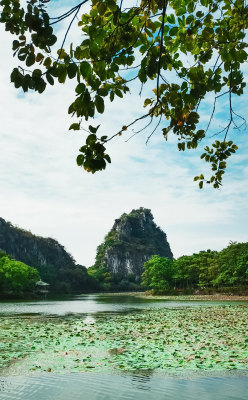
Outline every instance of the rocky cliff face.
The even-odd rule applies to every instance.
[[[39,271],[41,278],[45,281],[51,284],[51,291],[63,293],[83,290],[89,284],[88,280],[88,276],[86,268],[80,265],[76,265],[73,258],[64,248],[64,247],[55,240],[51,238],[45,238],[34,235],[30,232],[14,226],[10,223],[1,218],[0,219],[0,248],[15,259],[35,268]]]
[[[165,233],[154,223],[152,214],[150,210],[143,208],[136,210],[132,210],[131,214],[123,214],[119,219],[115,220],[113,227],[106,237],[103,244],[98,247],[95,267],[104,267],[114,275],[118,275],[122,279],[134,276],[136,282],[140,282],[143,269],[143,264],[153,255],[158,255],[172,259],[173,256]]]
[[[70,266],[74,266],[75,263],[71,255],[66,252],[62,245],[61,245],[55,240],[51,238],[45,238],[34,235],[30,232],[14,226],[10,223],[1,218],[0,219],[0,248],[10,255],[14,258],[34,267],[43,266],[49,264],[56,265],[59,267]]]

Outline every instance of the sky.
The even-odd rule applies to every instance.
[[[230,161],[221,189],[217,190],[210,187],[200,190],[193,178],[206,170],[204,162],[199,159],[200,151],[178,152],[176,140],[171,138],[165,143],[160,128],[151,138],[146,146],[146,139],[152,131],[148,129],[126,142],[133,132],[126,133],[109,144],[108,149],[112,162],[106,170],[92,175],[77,166],[76,161],[78,150],[84,143],[86,136],[84,131],[76,132],[68,131],[69,125],[74,121],[67,113],[68,107],[74,99],[73,82],[48,88],[42,95],[32,92],[25,94],[15,89],[10,80],[10,74],[13,68],[18,65],[18,60],[12,57],[11,45],[13,38],[0,27],[1,56],[0,93],[0,113],[1,117],[0,130],[0,217],[39,236],[51,237],[59,241],[77,262],[88,267],[94,263],[97,248],[113,225],[115,219],[125,212],[141,207],[151,209],[155,223],[164,230],[175,257],[207,249],[220,250],[228,245],[229,241],[248,242],[248,168],[247,155],[248,145],[246,129],[231,132],[231,138],[240,148]],[[143,97],[138,96],[136,83],[131,88],[131,95],[112,103],[106,103],[106,111],[103,116],[97,117],[93,124],[101,123],[101,136],[114,134],[124,125],[136,118],[142,110]],[[220,131],[228,117],[225,113],[225,101],[218,104],[217,113],[212,126],[213,132]],[[235,101],[234,105],[240,114],[246,116],[248,100],[247,92],[242,98]],[[209,96],[206,106],[201,109],[203,121],[207,121],[210,114],[210,105],[213,99]],[[80,32],[75,23],[67,42],[80,39]],[[76,1],[64,1],[63,6],[76,4]],[[57,34],[61,39],[63,24]]]

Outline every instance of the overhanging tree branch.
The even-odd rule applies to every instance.
[[[247,47],[248,9],[245,1],[235,0],[216,0],[192,1],[182,0],[179,7],[178,0],[140,0],[126,7],[125,0],[92,0],[89,12],[82,14],[79,24],[83,38],[80,44],[66,48],[65,44],[71,27],[82,7],[88,0],[82,1],[58,17],[50,18],[46,8],[46,0],[31,0],[26,2],[27,7],[23,7],[19,1],[0,0],[1,12],[0,22],[4,23],[6,30],[17,36],[13,43],[13,53],[24,66],[13,70],[11,80],[17,88],[21,88],[25,91],[32,90],[42,93],[48,84],[53,85],[55,80],[62,84],[68,79],[75,80],[75,100],[69,107],[68,113],[78,119],[70,125],[70,129],[79,130],[84,122],[104,113],[107,100],[115,101],[116,97],[123,98],[130,88],[135,89],[132,82],[138,79],[141,86],[140,95],[154,83],[150,97],[145,99],[144,106],[149,108],[148,112],[129,123],[125,123],[117,133],[109,136],[96,134],[101,128],[90,125],[86,130],[89,134],[76,161],[88,171],[94,173],[106,168],[106,162],[110,162],[105,145],[138,122],[150,118],[143,128],[136,131],[129,139],[146,129],[158,118],[152,131],[147,138],[147,143],[158,128],[162,124],[162,134],[166,140],[169,132],[178,137],[178,150],[193,149],[202,144],[213,123],[216,110],[216,104],[227,92],[229,96],[229,120],[225,128],[216,134],[223,136],[221,141],[216,140],[211,147],[206,146],[202,158],[211,165],[213,175],[208,179],[201,174],[196,179],[201,189],[203,182],[210,182],[217,189],[221,184],[228,157],[238,149],[229,139],[231,128],[238,129],[245,125],[245,119],[234,112],[233,102],[234,96],[242,96],[246,87],[246,81],[242,72],[242,65],[247,62]],[[52,53],[57,39],[52,26],[70,17],[57,58]],[[213,95],[214,101],[207,124],[201,121],[201,107],[209,94]],[[243,118],[240,126],[236,121],[236,117]],[[185,66],[185,59],[190,60],[190,65]]]

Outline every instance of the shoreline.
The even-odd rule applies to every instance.
[[[175,301],[248,301],[248,296],[238,295],[213,294],[211,295],[157,295],[153,295],[149,292],[101,292],[99,293],[94,293],[99,295],[126,296],[124,295],[147,299]]]
[[[204,294],[182,295],[184,294],[176,295],[153,295],[149,292],[94,292],[92,293],[70,294],[63,296],[59,296],[55,297],[51,296],[47,296],[47,298],[4,298],[0,297],[0,302],[24,302],[35,301],[48,300],[46,301],[55,300],[65,300],[65,298],[71,298],[71,296],[79,297],[87,295],[93,295],[125,296],[130,296],[137,297],[145,299],[154,300],[177,301],[181,302],[186,301],[248,301],[248,295],[224,294],[210,294],[202,295]]]
[[[155,295],[143,293],[142,295],[138,293],[137,292],[137,297],[147,298],[152,299],[171,300],[182,301],[233,301],[248,301],[248,296],[230,295],[221,294],[207,295],[180,295],[176,296],[172,295],[171,296],[167,295]]]

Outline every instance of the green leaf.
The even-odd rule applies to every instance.
[[[33,69],[32,77],[34,78],[41,77],[42,73],[43,72],[39,69],[35,69],[34,71]]]
[[[12,46],[13,51],[17,50],[19,48],[20,44],[18,40],[14,40]]]
[[[89,131],[92,133],[96,133],[100,126],[99,124],[97,127],[94,127],[90,125],[89,126]]]
[[[39,52],[36,56],[35,61],[38,62],[42,61],[44,59],[44,55],[40,53]]]
[[[19,51],[18,58],[20,61],[24,61],[26,59],[27,55],[27,53],[20,53]]]
[[[109,162],[107,163],[111,163],[111,159],[109,155],[107,153],[104,158]]]
[[[30,53],[27,57],[26,60],[26,64],[28,67],[32,66],[35,62],[35,55],[34,53]]]
[[[89,45],[90,52],[92,57],[95,57],[98,52],[98,48],[97,44],[93,41],[91,41]]]
[[[98,7],[98,11],[101,16],[102,16],[104,15],[107,8],[107,7],[106,3],[102,2],[101,2]]]
[[[115,93],[118,97],[123,98],[123,94],[121,90],[117,89],[115,89]]]
[[[70,125],[69,130],[80,130],[80,123],[74,123]]]
[[[169,33],[171,37],[172,36],[176,36],[178,31],[178,27],[175,27],[171,28]]]
[[[39,92],[40,93],[41,93],[45,90],[46,86],[46,84],[43,78],[38,78],[37,80],[36,78],[35,85],[35,90]]]
[[[114,99],[115,94],[114,91],[111,91],[110,94],[110,101],[112,102]]]
[[[80,65],[80,71],[81,73],[84,78],[88,78],[90,76],[91,72],[91,67],[89,63],[84,61]]]
[[[187,25],[191,24],[192,21],[194,21],[194,16],[193,15],[189,15],[186,19],[186,23]]]
[[[82,166],[84,163],[84,159],[86,158],[82,155],[78,155],[76,160],[77,162],[77,164],[78,166]]]
[[[141,68],[138,73],[138,77],[141,82],[144,83],[147,81],[147,74],[145,69],[143,68]]]
[[[48,57],[44,60],[43,65],[48,69],[49,69],[51,65],[52,60],[50,59],[52,58]]]
[[[46,78],[48,82],[50,85],[54,85],[54,80],[52,76],[52,75],[47,72],[46,74]]]
[[[224,162],[220,162],[219,165],[219,169],[225,169],[226,167],[226,162],[222,161]]]
[[[188,89],[188,85],[187,82],[184,81],[181,86],[181,90],[183,91]]]
[[[195,1],[189,1],[188,6],[188,13],[192,13],[195,9]]]
[[[176,14],[177,16],[181,16],[185,14],[186,14],[186,7],[184,6],[182,7],[180,7],[177,11],[176,9]]]
[[[167,20],[170,24],[174,25],[176,21],[175,22],[175,18],[174,14],[169,15],[171,16],[167,16]]]
[[[75,91],[77,92],[75,93],[81,94],[85,92],[86,88],[85,84],[83,83],[79,83],[76,87]]]
[[[87,137],[86,142],[87,143],[85,144],[90,145],[94,144],[97,140],[97,138],[95,134],[91,134]]]
[[[116,2],[113,0],[107,0],[107,6],[112,12],[116,11],[117,7]]]
[[[97,110],[99,113],[103,113],[104,111],[104,101],[102,97],[98,95],[96,95],[95,98],[95,105],[97,109]]]
[[[63,64],[59,64],[57,70],[58,81],[61,83],[64,83],[66,79],[67,73],[67,69],[65,65]]]
[[[74,63],[69,63],[68,67],[67,68],[67,72],[69,79],[73,79],[76,76],[78,69],[77,65]]]

